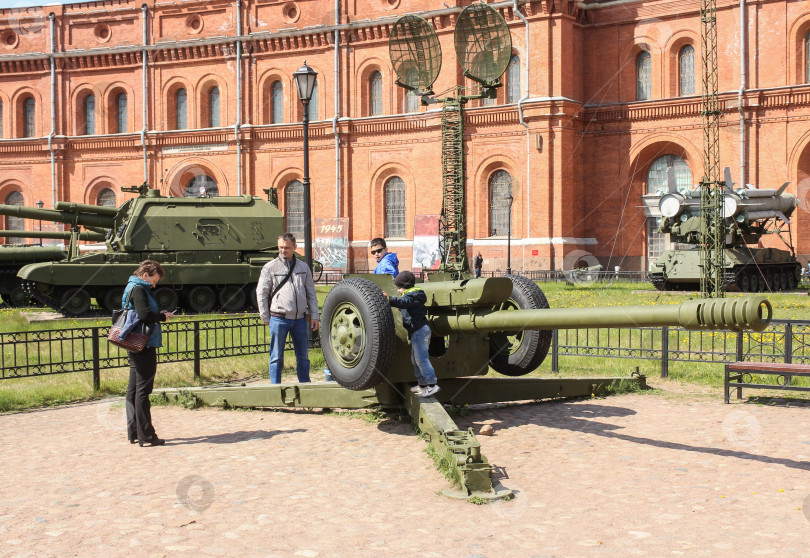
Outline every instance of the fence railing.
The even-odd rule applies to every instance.
[[[660,362],[662,377],[667,377],[671,362],[686,362],[725,363],[739,361],[810,363],[810,321],[788,320],[774,320],[764,332],[691,331],[670,327],[602,328],[553,331],[550,355],[552,372],[560,372],[560,357],[591,357],[654,360]],[[84,371],[93,371],[94,386],[98,389],[100,382],[100,370],[128,367],[127,352],[107,342],[108,326],[94,326],[67,329],[7,333],[0,334],[0,379],[6,379]],[[158,352],[158,362],[193,361],[194,375],[199,378],[201,360],[266,353],[269,349],[267,328],[257,314],[195,321],[174,321],[162,324],[163,346]],[[318,348],[320,343],[317,335],[310,340],[310,348]]]

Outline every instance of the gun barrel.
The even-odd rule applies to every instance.
[[[0,237],[11,238],[54,239],[64,239],[66,240],[71,238],[71,233],[66,231],[62,232],[56,231],[29,231],[7,230],[0,230]],[[79,240],[96,241],[104,241],[107,236],[105,234],[95,231],[83,231],[79,233]]]
[[[0,215],[5,215],[40,220],[67,223],[85,226],[91,226],[109,228],[113,228],[115,210],[112,215],[98,212],[85,212],[78,207],[71,208],[71,210],[52,210],[32,208],[24,206],[10,205],[0,204]],[[78,206],[82,204],[68,204],[66,205]],[[111,208],[102,208],[107,211]],[[90,207],[99,208],[95,206],[85,206]]]
[[[612,327],[679,326],[689,330],[706,330],[719,329],[737,331],[750,330],[763,331],[772,320],[772,307],[765,297],[750,296],[736,299],[697,299],[670,306],[641,306],[598,308],[582,308],[490,311],[479,309],[465,315],[448,315],[442,314],[430,316],[430,324],[435,334],[448,335],[457,332],[485,332]]]
[[[61,201],[56,203],[54,209],[58,211],[65,211],[73,213],[89,213],[99,215],[104,215],[113,217],[117,214],[118,210],[117,208],[104,206],[99,206]]]

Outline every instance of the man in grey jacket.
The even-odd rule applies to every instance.
[[[285,232],[278,239],[279,257],[264,265],[257,286],[257,303],[262,320],[269,326],[270,340],[270,351],[269,374],[272,383],[280,383],[284,360],[284,348],[288,333],[292,338],[297,364],[298,382],[310,382],[310,363],[308,355],[308,336],[306,314],[310,314],[312,331],[317,331],[319,327],[319,310],[315,286],[311,272],[305,262],[296,260],[294,254],[296,243],[294,235]]]

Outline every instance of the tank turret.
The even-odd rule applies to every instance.
[[[692,330],[724,329],[733,331],[748,330],[763,331],[773,317],[770,303],[762,296],[692,300],[676,305],[559,309],[550,309],[542,290],[533,282],[520,275],[494,278],[432,282],[416,285],[423,289],[427,298],[427,317],[432,333],[430,349],[431,361],[439,378],[486,375],[490,367],[505,375],[522,376],[534,370],[544,361],[550,345],[551,330],[596,327],[677,326]],[[389,383],[412,382],[414,378],[407,333],[399,311],[391,309],[382,291],[394,297],[397,293],[391,275],[372,275],[351,277],[338,282],[326,297],[321,318],[321,343],[325,360],[332,375],[342,386],[356,390],[368,389],[384,380]]]

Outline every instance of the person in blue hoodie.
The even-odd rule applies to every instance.
[[[174,316],[173,312],[160,311],[152,292],[159,280],[164,277],[164,271],[160,263],[153,260],[144,260],[129,279],[122,298],[122,307],[136,312],[139,319],[146,324],[155,326],[143,350],[139,352],[128,352],[130,372],[126,396],[127,433],[130,443],[138,443],[141,447],[145,445],[154,446],[163,445],[166,441],[157,437],[151,418],[151,407],[149,396],[152,392],[157,366],[157,348],[162,346],[160,322],[164,322]]]
[[[399,262],[396,253],[388,252],[385,239],[378,237],[371,240],[370,245],[371,254],[375,257],[377,264],[373,274],[390,274],[395,278],[399,273],[398,266]]]
[[[400,309],[405,327],[408,333],[411,344],[412,354],[411,358],[414,365],[414,371],[418,385],[413,387],[411,391],[421,397],[430,397],[439,391],[435,372],[429,358],[429,345],[431,337],[431,331],[426,316],[426,295],[422,289],[415,286],[415,275],[409,271],[401,271],[394,280],[395,285],[402,296],[389,298],[390,306]]]

